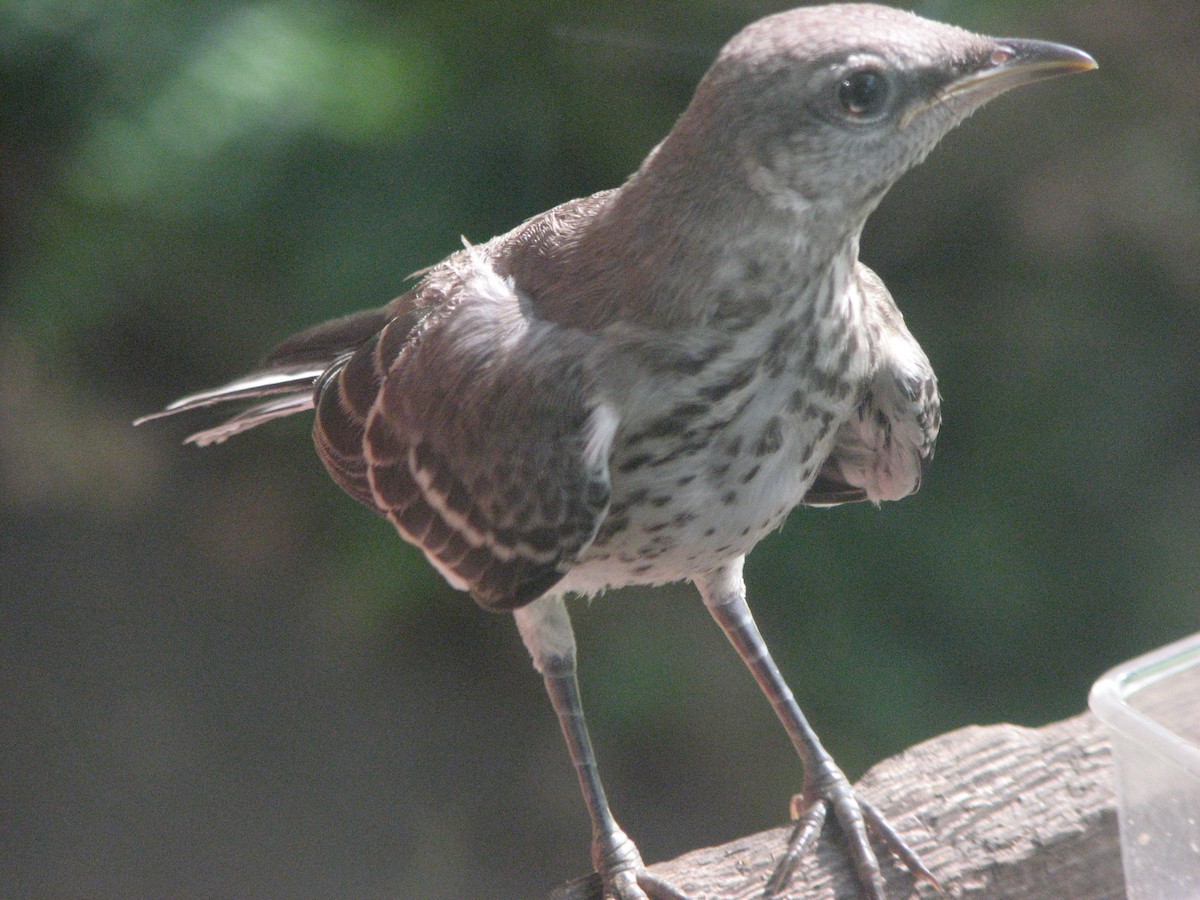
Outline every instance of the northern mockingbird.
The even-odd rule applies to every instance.
[[[934,878],[875,809],[855,792],[807,722],[750,616],[742,574],[744,557],[798,505],[898,499],[916,490],[940,426],[935,374],[881,280],[857,260],[863,223],[892,184],[973,110],[1012,87],[1096,66],[1083,51],[1041,41],[988,38],[879,5],[798,8],[754,22],[725,45],[673,129],[622,187],[563,204],[480,246],[468,245],[427,271],[415,287],[383,307],[317,326],[285,341],[249,376],[175,402],[157,416],[245,398],[271,398],[188,440],[212,444],[277,417],[315,408],[314,443],[331,476],[348,493],[387,518],[449,581],[489,610],[511,610],[560,721],[593,826],[593,862],[609,896],[624,900],[685,896],[646,871],[637,849],[610,812],[590,743],[576,680],[575,645],[564,596],[689,579],[766,694],[804,763],[794,839],[766,890],[777,892],[832,810],[867,896],[883,897],[881,871],[867,836],[872,831],[917,877]]]

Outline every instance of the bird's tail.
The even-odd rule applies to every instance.
[[[135,425],[160,418],[228,402],[271,397],[265,402],[257,403],[216,426],[190,435],[185,442],[203,446],[222,442],[230,437],[273,419],[312,409],[314,405],[314,386],[328,367],[314,364],[307,366],[282,366],[261,369],[216,388],[189,395],[172,402],[162,410],[134,420]]]
[[[271,420],[312,409],[323,378],[343,365],[356,348],[377,333],[388,321],[387,307],[379,310],[369,310],[319,325],[288,338],[269,354],[261,367],[222,386],[186,396],[171,403],[162,410],[137,419],[134,425],[202,408],[236,401],[268,399],[247,408],[216,426],[191,434],[185,441],[200,446],[214,444]]]

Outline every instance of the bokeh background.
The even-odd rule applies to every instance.
[[[130,419],[249,368],[274,342],[306,324],[390,299],[413,271],[565,199],[618,184],[671,125],[719,45],[746,22],[788,4],[742,0],[576,2],[273,0],[0,0],[0,894],[10,897],[307,897],[534,898],[589,867],[586,820],[554,720],[509,617],[484,614],[322,473],[301,420],[282,422],[202,453],[179,442],[211,417],[131,429]],[[919,740],[970,723],[1044,723],[1082,711],[1089,685],[1106,667],[1200,628],[1200,7],[1193,0],[945,3],[913,3],[914,10],[983,31],[1064,40],[1092,51],[1102,70],[1021,90],[976,115],[888,197],[864,235],[863,256],[889,283],[942,378],[946,419],[935,465],[921,494],[895,505],[799,511],[751,557],[747,575],[760,623],[815,726],[851,775]],[[651,861],[781,823],[800,770],[767,706],[689,587],[621,591],[575,608],[585,699],[615,809]]]

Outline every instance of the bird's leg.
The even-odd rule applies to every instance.
[[[869,898],[883,900],[883,876],[867,835],[872,830],[915,875],[938,884],[916,855],[871,804],[857,797],[850,783],[821,744],[775,664],[748,607],[741,559],[695,580],[705,604],[756,679],[788,733],[804,765],[802,792],[792,803],[796,825],[785,856],[769,879],[765,896],[772,897],[785,888],[798,858],[815,842],[830,808],[845,835],[853,866]]]
[[[533,657],[534,666],[543,676],[547,692],[558,718],[592,823],[592,858],[595,869],[604,882],[605,896],[618,900],[689,900],[686,896],[648,872],[634,843],[622,830],[611,813],[599,774],[582,706],[576,674],[575,642],[568,612],[561,596],[549,595],[515,611],[518,628]]]

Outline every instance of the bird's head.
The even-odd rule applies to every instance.
[[[885,192],[903,173],[922,160],[948,131],[986,102],[1014,87],[1053,76],[1097,67],[1088,54],[1066,46],[1034,40],[989,38],[888,7],[865,4],[797,8],[760,20],[741,31],[722,50],[676,129],[686,145],[700,143],[709,158],[720,157],[725,177],[739,178],[770,205],[799,212],[816,209],[822,216],[843,215],[850,227],[860,226]]]

